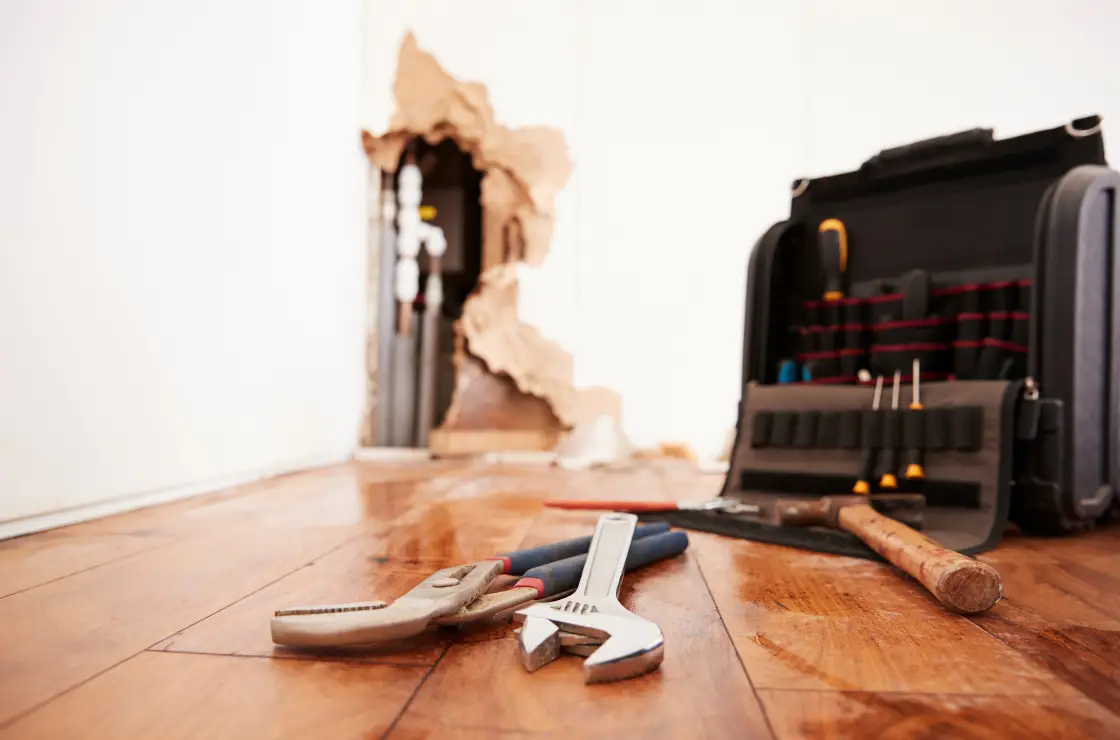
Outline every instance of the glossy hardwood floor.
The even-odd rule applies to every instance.
[[[272,609],[294,605],[397,597],[438,567],[591,532],[597,514],[541,508],[545,498],[704,498],[715,493],[721,480],[666,463],[628,471],[574,472],[536,468],[444,463],[406,466],[354,464],[290,476],[226,492],[0,543],[0,738],[481,738],[531,736],[630,738],[1120,738],[1120,619],[1120,532],[1107,530],[1056,542],[1012,537],[984,559],[1004,573],[1006,598],[988,615],[970,619],[949,614],[920,589],[884,565],[695,533],[686,554],[626,577],[621,595],[629,608],[659,623],[666,636],[666,660],[655,674],[615,684],[584,686],[578,658],[566,657],[532,675],[521,670],[509,627],[497,625],[431,632],[392,649],[317,656],[276,649],[268,636]]]

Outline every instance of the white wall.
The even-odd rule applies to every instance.
[[[1057,3],[1046,0],[948,0],[934,4],[906,4],[877,0],[801,0],[804,10],[805,90],[805,166],[816,175],[852,168],[882,148],[976,127],[994,127],[999,138],[1060,125],[1070,119],[1094,113],[1104,115],[1106,148],[1113,130],[1111,121],[1120,119],[1120,89],[1115,82],[1120,53],[1115,37],[1120,28],[1120,3],[1082,0]]]
[[[1041,0],[957,0],[921,7],[876,0],[801,0],[792,3],[703,0],[673,3],[577,0],[561,3],[419,1],[392,4],[367,0],[364,126],[381,131],[392,109],[391,90],[399,41],[408,27],[454,76],[487,84],[499,119],[510,125],[548,124],[563,129],[572,148],[577,174],[560,201],[557,234],[546,266],[525,272],[522,315],[574,353],[579,384],[604,384],[623,393],[625,430],[640,444],[686,439],[703,453],[716,453],[735,416],[739,385],[745,270],[750,248],[764,229],[788,213],[788,185],[794,178],[850,169],[884,147],[979,126],[995,126],[998,136],[1013,135],[1091,113],[1120,114],[1120,94],[1110,80],[1120,56],[1111,36],[1120,25],[1120,5],[1086,0],[1062,4]]]
[[[359,0],[327,3],[267,0],[200,0],[154,3],[143,0],[11,0],[0,8],[0,520],[213,480],[343,455],[353,448],[361,413],[363,361],[365,163],[358,142],[361,77]]]
[[[408,29],[454,76],[487,84],[498,120],[509,126],[549,125],[564,131],[576,166],[574,177],[558,201],[557,228],[547,262],[540,270],[524,269],[521,316],[574,353],[579,385],[606,385],[624,394],[624,425],[638,444],[686,439],[714,453],[735,416],[746,259],[754,234],[785,213],[785,182],[798,173],[798,119],[774,116],[765,106],[797,106],[797,65],[773,68],[772,57],[789,58],[797,43],[796,6],[769,8],[728,0],[703,0],[652,13],[648,3],[618,0],[611,2],[526,3],[509,0],[481,3],[427,0],[405,3],[368,2],[365,126],[383,131],[393,108],[391,89],[400,39]]]

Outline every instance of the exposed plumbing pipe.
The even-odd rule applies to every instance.
[[[412,446],[414,442],[416,387],[416,342],[412,330],[413,304],[417,297],[419,288],[419,267],[417,261],[420,248],[420,233],[421,221],[419,210],[421,199],[422,175],[415,162],[414,154],[409,150],[398,178],[397,238],[396,243],[398,259],[395,272],[394,292],[397,303],[397,323],[394,344],[392,411],[393,445],[398,446]]]
[[[430,429],[436,424],[435,414],[438,380],[438,345],[443,294],[441,272],[441,260],[447,246],[443,229],[431,224],[421,223],[420,234],[429,257],[430,270],[425,289],[425,310],[421,334],[419,400],[417,416],[417,438],[419,447],[427,447]]]
[[[411,154],[399,175],[397,222],[398,226],[397,247],[398,261],[396,271],[395,291],[398,304],[398,317],[397,334],[405,336],[411,335],[413,304],[417,297],[419,286],[419,270],[417,259],[420,249],[422,223],[419,210],[422,194],[422,176],[418,167],[413,163]]]
[[[394,386],[393,370],[394,360],[396,296],[393,288],[396,241],[396,195],[391,174],[386,172],[382,174],[380,193],[381,201],[379,256],[379,269],[377,315],[378,336],[377,403],[377,444],[384,446],[393,444],[392,412],[393,408],[392,393]]]

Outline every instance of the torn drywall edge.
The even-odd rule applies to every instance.
[[[483,174],[481,199],[486,225],[483,236],[484,272],[478,288],[468,300],[456,331],[466,342],[459,347],[481,360],[491,372],[508,375],[521,391],[546,400],[562,424],[569,427],[605,414],[617,420],[621,414],[621,398],[607,388],[575,389],[572,355],[518,318],[516,270],[505,262],[522,261],[534,266],[542,265],[553,234],[555,198],[571,177],[572,166],[562,132],[540,126],[513,130],[497,124],[484,85],[457,81],[428,53],[420,49],[411,32],[402,40],[394,92],[397,106],[388,131],[378,136],[363,131],[362,144],[372,164],[384,171],[394,172],[409,141],[418,136],[433,144],[451,137]]]
[[[365,352],[366,372],[365,393],[362,425],[359,434],[359,445],[369,448],[378,442],[378,430],[380,363],[378,318],[381,237],[382,209],[382,178],[380,169],[370,165],[367,178],[367,256],[366,285],[366,343]]]

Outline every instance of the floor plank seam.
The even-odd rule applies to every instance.
[[[178,629],[172,634],[159,639],[140,652],[154,651],[156,646],[217,615],[271,586],[345,547],[364,535],[356,534],[346,538],[340,543],[316,555],[307,561],[268,582],[263,584],[213,612],[204,616],[185,626]]]
[[[436,660],[428,669],[422,677],[389,726],[381,737],[381,740],[387,740],[403,718],[411,705],[422,689],[428,679],[436,669],[440,663],[450,650],[454,642],[452,642],[445,647]]]
[[[757,691],[769,693],[780,693],[833,694],[845,695],[850,694],[870,694],[886,696],[896,695],[901,696],[924,697],[955,697],[985,699],[1002,699],[1055,697],[1054,692],[1049,690],[1042,690],[1036,693],[1024,693],[1020,692],[1010,693],[973,692],[912,690],[906,689],[846,689],[791,687],[758,687]]]
[[[162,547],[181,542],[182,538],[176,538],[161,542],[157,542],[146,548],[98,563],[64,575],[24,588],[0,596],[0,600],[36,589],[80,574],[89,572],[110,564],[121,562],[138,555],[147,554]]]
[[[728,643],[734,651],[746,679],[766,723],[766,726],[771,738],[777,738],[778,734],[775,731],[770,717],[766,707],[759,695],[759,689],[755,686],[748,669],[723,617],[718,601],[713,594],[709,583],[699,559],[694,554],[690,554],[703,581],[721,624],[724,628]]]
[[[227,653],[199,650],[161,649],[152,647],[141,652],[147,652],[170,655],[196,655],[229,658],[239,658],[259,660],[282,660],[309,663],[321,663],[367,665],[390,666],[406,668],[431,668],[434,663],[396,661],[362,658],[346,658],[338,656],[327,656],[320,653],[304,657],[291,655],[258,655],[242,653]]]
[[[147,647],[127,656],[71,685],[46,699],[13,716],[0,724],[0,730],[4,729],[62,697],[78,689],[108,672],[146,652],[159,652],[154,649],[157,645],[214,616],[298,571],[342,548],[363,535],[356,534],[299,566],[266,583],[219,609],[175,631],[172,635],[161,638]]]
[[[1064,686],[1075,692],[1079,696],[1099,707],[1112,716],[1120,719],[1120,711],[1114,709],[1104,702],[1094,697],[1064,677],[1058,674],[1046,663],[1037,659],[991,631],[981,624],[969,619],[969,621],[990,637],[1014,651],[1018,655],[1023,656],[1034,665],[1044,670]],[[1017,607],[1033,614],[1034,612],[1024,607]],[[1047,692],[1047,696],[1054,696],[1055,692]]]
[[[419,694],[427,681],[437,668],[443,659],[457,643],[462,632],[460,628],[418,683],[390,725],[380,739],[387,740],[407,713],[408,709]],[[538,521],[544,514],[543,505],[526,527],[524,534],[515,549],[522,549]]]

